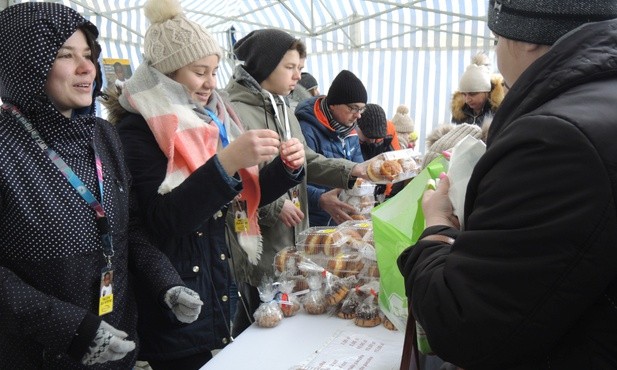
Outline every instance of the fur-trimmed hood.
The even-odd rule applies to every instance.
[[[503,76],[496,74],[491,77],[491,89],[488,101],[490,105],[490,111],[494,114],[505,97],[505,89],[503,85]],[[462,92],[456,91],[453,95],[451,104],[452,118],[452,122],[464,122],[468,116],[465,112],[465,107],[466,105],[464,96]]]

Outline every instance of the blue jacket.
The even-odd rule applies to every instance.
[[[336,133],[329,125],[320,107],[322,96],[309,99],[300,102],[296,109],[295,113],[300,125],[308,146],[316,152],[323,155],[328,158],[344,158],[357,163],[363,162],[363,158],[358,137],[355,130],[348,136],[344,139],[340,139]],[[319,199],[324,192],[331,190],[331,188],[308,183],[309,217],[310,226],[316,226],[337,225],[331,219],[329,214],[320,208],[319,203]]]

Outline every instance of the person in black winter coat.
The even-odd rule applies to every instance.
[[[412,314],[425,330],[431,349],[440,357],[465,369],[617,369],[617,174],[617,123],[617,2],[610,0],[583,2],[572,0],[551,0],[540,3],[534,0],[512,1],[490,0],[488,25],[497,38],[496,53],[500,71],[510,89],[489,127],[486,151],[474,168],[466,191],[463,231],[459,227],[448,198],[449,180],[444,174],[437,189],[425,192],[423,207],[427,227],[416,244],[401,255],[398,262],[404,277]],[[405,355],[412,355],[412,346],[406,346]]]
[[[145,36],[145,59],[124,86],[118,100],[112,98],[107,103],[111,110],[127,154],[127,162],[133,176],[140,212],[157,246],[168,256],[188,286],[197,291],[205,303],[199,319],[190,325],[179,325],[153,305],[151,298],[140,294],[137,301],[140,309],[139,334],[143,344],[139,359],[147,360],[153,369],[199,369],[212,357],[211,352],[231,342],[231,286],[233,277],[229,261],[230,255],[225,232],[226,215],[230,211],[234,216],[232,227],[252,264],[258,264],[262,250],[262,240],[257,221],[257,208],[274,200],[304,179],[304,147],[298,139],[284,141],[271,129],[244,131],[242,124],[222,93],[216,90],[216,74],[223,51],[206,29],[185,17],[177,0],[149,0],[143,9],[151,24]],[[271,162],[260,171],[257,166],[260,162]],[[174,38],[181,36],[191,42],[179,42]]]
[[[129,211],[131,178],[125,164],[118,136],[111,124],[94,116],[94,97],[98,95],[101,84],[97,28],[72,9],[56,3],[23,3],[8,7],[0,13],[0,97],[4,103],[0,116],[0,369],[132,369],[139,346],[136,332],[137,316],[133,287],[135,276],[144,281],[144,293],[150,296],[160,312],[167,311],[182,322],[191,322],[198,316],[202,303],[196,293],[186,288],[167,258],[148,242],[137,218]],[[107,276],[113,291],[102,290]]]

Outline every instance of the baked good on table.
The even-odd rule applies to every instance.
[[[302,258],[298,251],[293,247],[286,247],[280,251],[276,254],[274,260],[274,264],[276,271],[280,272],[291,271],[289,270],[295,271],[298,262],[300,262]]]
[[[356,314],[355,312],[357,308],[360,303],[360,294],[356,289],[352,289],[347,295],[343,301],[341,302],[337,308],[337,317],[345,319],[351,319],[355,318]]]
[[[337,304],[343,300],[346,296],[349,291],[349,288],[340,282],[336,282],[328,291],[325,296],[326,302],[328,305],[333,306]]]
[[[373,261],[372,260],[370,264],[368,264],[367,273],[366,273],[368,277],[378,278],[381,276],[380,275],[377,262]]]
[[[374,312],[367,312],[357,309],[356,311],[356,315],[354,319],[354,323],[358,326],[363,327],[374,327],[381,324],[381,318],[378,310]]]
[[[375,301],[375,297],[371,295],[363,300],[356,310],[356,316],[354,322],[357,326],[366,327],[373,327],[381,324],[380,310],[378,306]]]
[[[327,305],[325,299],[324,293],[322,289],[323,278],[319,274],[308,275],[307,281],[309,286],[309,292],[305,294],[302,300],[302,304],[304,308],[307,313],[315,315],[322,314],[326,311]]]
[[[324,252],[324,248],[330,248],[338,246],[342,243],[342,235],[334,228],[314,228],[307,230],[303,245],[305,253],[313,255]]]
[[[383,326],[387,328],[389,330],[396,331],[398,330],[394,324],[386,317],[384,317],[383,322]]]
[[[336,256],[329,259],[327,263],[327,270],[333,274],[340,277],[345,277],[355,275],[362,269],[364,265],[357,253],[341,253]]]
[[[270,328],[276,326],[283,318],[283,313],[278,305],[275,301],[267,303],[262,303],[254,313],[255,321],[259,327]]]

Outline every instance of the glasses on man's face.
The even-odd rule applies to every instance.
[[[361,114],[365,112],[367,106],[359,107],[355,105],[346,104],[347,107],[350,113],[356,114],[359,113]]]

